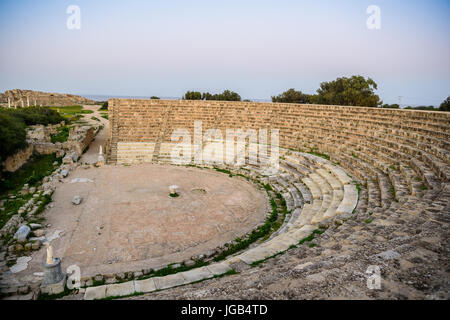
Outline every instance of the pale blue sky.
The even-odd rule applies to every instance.
[[[267,99],[291,87],[313,94],[321,82],[355,74],[372,77],[379,85],[378,93],[386,103],[395,103],[401,95],[405,104],[438,104],[450,94],[450,1],[400,0],[299,0],[257,1],[169,0],[165,1],[113,0],[104,1],[80,0],[37,1],[33,0],[9,1],[1,0],[0,5],[0,39],[2,46],[0,53],[0,91],[17,88],[91,95],[96,94],[142,96],[154,95],[176,97],[188,90],[217,92],[228,88],[237,92],[244,98]],[[67,7],[74,4],[81,8],[81,30],[66,29]],[[367,7],[372,4],[381,7],[381,30],[367,30]]]

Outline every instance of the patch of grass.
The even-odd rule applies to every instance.
[[[252,232],[246,239],[239,241],[235,244],[229,245],[226,250],[222,251],[218,256],[214,257],[214,261],[219,261],[224,259],[228,256],[247,248],[253,243],[258,240],[262,238],[264,239],[268,238],[272,231],[276,231],[282,224],[276,220],[278,220],[278,208],[276,203],[274,199],[270,196],[269,192],[267,192],[270,198],[270,203],[272,208],[272,212],[263,225],[252,231]]]
[[[264,187],[265,190],[268,191],[273,191],[273,190],[270,184],[265,184]]]
[[[373,220],[374,219],[367,219],[364,221],[366,224],[370,224]]]
[[[394,200],[394,201],[398,202],[398,200],[396,196],[396,191],[393,185],[390,189],[390,192]]]
[[[355,181],[354,181],[356,189],[357,189],[358,193],[358,198],[361,192],[361,187],[359,183]]]
[[[92,287],[100,286],[105,285],[106,281],[105,279],[99,280],[95,280],[95,279],[94,277]]]
[[[40,195],[37,201],[41,201],[41,203],[38,207],[37,212],[36,210],[35,215],[37,215],[43,212],[45,208],[45,206],[51,202],[52,200],[51,196],[49,195]]]
[[[58,133],[54,135],[51,136],[51,142],[54,143],[59,142],[61,143],[66,142],[69,136],[70,129],[68,126],[64,126],[57,129]]]
[[[81,106],[79,105],[75,105],[73,106],[53,107],[49,108],[56,111],[57,111],[62,115],[64,116],[82,114],[91,114],[94,112],[91,110],[83,110],[85,109]]]
[[[308,245],[310,246],[308,247],[312,248],[317,246],[317,244],[316,243],[312,243]]]
[[[251,262],[251,267],[255,267],[267,261],[268,260],[285,253],[287,250],[280,252],[273,255],[260,260],[256,261],[252,263]]]
[[[113,296],[100,299],[96,299],[96,300],[103,301],[107,301],[111,300],[120,299],[131,297],[140,296],[146,294],[142,292],[134,292],[134,293],[122,296]]]
[[[43,155],[33,156],[30,160],[14,173],[5,172],[2,179],[0,181],[0,195],[10,192],[15,192],[21,189],[24,184],[28,183],[30,187],[35,186],[46,176],[50,175],[54,171],[53,162],[57,161],[59,165],[61,163],[61,159],[57,158],[55,154],[48,155]]]
[[[287,206],[286,201],[282,196],[280,193],[276,193],[276,195],[280,202],[282,208],[282,212],[284,217],[289,213],[287,209]]]
[[[177,193],[170,193],[169,196],[173,198],[179,197],[179,194]]]
[[[70,123],[73,123],[80,120],[81,119],[83,114],[90,114],[94,112],[91,110],[84,110],[82,106],[78,105],[73,105],[75,106],[52,107],[49,108],[51,109],[58,112],[64,119]]]
[[[91,119],[95,121],[100,121],[100,119],[96,118],[98,117],[92,116]]]
[[[317,148],[310,148],[310,150],[306,152],[306,153],[310,154],[323,158],[327,160],[330,160],[330,156],[324,153],[319,152]]]
[[[311,233],[310,235],[306,237],[299,241],[299,245],[301,245],[305,243],[305,242],[309,242],[313,240],[314,238],[314,233]]]
[[[174,268],[173,267],[174,264],[171,264],[164,268],[153,272],[147,275],[144,275],[137,278],[137,280],[142,280],[154,277],[162,277],[167,275],[174,274],[180,272],[188,271],[192,269],[199,268],[205,266],[206,266],[210,263],[198,260],[197,260],[193,266],[187,266],[183,264],[180,267]]]
[[[250,179],[248,177],[242,174],[239,173],[235,175],[243,178],[245,178],[248,182]]]
[[[213,277],[215,278],[219,278],[225,276],[238,274],[238,272],[236,270],[232,269],[230,270],[225,273],[221,275],[217,275]]]
[[[232,177],[233,176],[232,172],[226,169],[218,168],[219,167],[214,167],[214,171],[215,170],[218,172],[224,173],[229,175],[229,177]]]
[[[320,228],[315,230],[308,236],[299,241],[299,245],[301,245],[305,243],[306,242],[311,242],[315,237],[315,235],[319,235],[323,234],[326,230],[326,227],[322,227]]]
[[[102,112],[101,117],[107,120],[109,120],[109,117],[107,113],[103,113]]]
[[[429,189],[428,188],[425,184],[424,185],[423,183],[420,187],[420,189],[424,191]]]

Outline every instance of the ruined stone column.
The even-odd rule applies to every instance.
[[[46,260],[43,261],[44,277],[43,281],[41,285],[41,292],[47,294],[51,295],[58,294],[64,292],[65,288],[66,278],[66,274],[62,272],[61,265],[61,259],[57,258],[53,258],[53,251],[51,246],[47,241],[46,245],[47,249],[47,255]]]
[[[104,165],[105,161],[104,154],[103,156],[102,146],[99,147],[99,152],[98,159],[96,164],[99,166],[100,166]]]

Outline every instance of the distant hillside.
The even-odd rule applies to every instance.
[[[15,89],[13,90],[9,90],[2,94],[0,94],[0,103],[4,104],[8,104],[8,97],[11,105],[21,107],[22,105],[25,106],[43,105],[44,106],[67,106],[72,105],[95,104],[95,101],[80,96],[69,94],[49,93],[45,92],[26,90]]]

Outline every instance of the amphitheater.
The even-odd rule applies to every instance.
[[[450,113],[316,105],[198,101],[134,100],[113,99],[109,101],[110,126],[107,147],[107,166],[137,166],[145,161],[157,166],[173,166],[171,154],[180,141],[172,141],[171,135],[177,129],[184,129],[188,136],[195,138],[194,122],[201,121],[203,133],[209,129],[219,130],[224,137],[227,129],[256,129],[279,130],[279,166],[273,174],[267,173],[259,163],[250,164],[252,142],[247,142],[246,163],[237,165],[237,161],[208,162],[206,149],[212,144],[224,150],[218,154],[225,158],[233,148],[233,143],[218,144],[214,139],[192,147],[192,158],[202,152],[204,164],[198,173],[201,185],[202,176],[215,169],[229,179],[253,184],[269,198],[252,198],[254,202],[272,200],[282,221],[275,232],[222,259],[214,259],[204,266],[175,274],[95,287],[86,289],[85,298],[97,298],[138,293],[149,293],[132,299],[159,299],[172,298],[195,299],[215,298],[232,299],[309,299],[328,298],[449,299],[449,261],[450,165]],[[167,178],[154,182],[163,185],[178,184],[182,192],[189,189],[188,183]],[[371,271],[380,270],[381,285],[376,288],[369,286]],[[176,166],[181,170],[193,170],[192,166]],[[271,164],[260,153],[258,161]],[[200,257],[215,256],[211,250]],[[224,252],[226,246],[222,246],[215,253]],[[270,205],[267,211],[270,220]]]
[[[82,271],[82,299],[124,298],[129,299],[449,299],[450,132],[450,113],[338,106],[240,102],[110,99],[109,104],[109,125],[106,144],[106,166],[84,170],[77,169],[70,178],[92,178],[93,184],[64,184],[68,195],[79,191],[85,200],[77,209],[65,210],[59,203],[70,203],[57,190],[52,225],[72,226],[78,231],[57,243],[57,252],[63,260],[63,265],[80,264]],[[244,163],[239,162],[236,141],[225,134],[230,129],[251,132],[244,145]],[[179,152],[181,146],[187,161],[174,164],[174,151]],[[169,186],[176,184],[179,189],[179,197],[169,197]],[[261,133],[267,132],[268,140],[252,140],[252,132],[261,139]],[[180,271],[162,273],[168,269]],[[202,136],[197,132],[200,123]]]

